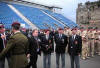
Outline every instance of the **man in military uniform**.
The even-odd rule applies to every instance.
[[[98,54],[100,57],[100,30],[97,32],[99,33],[98,38],[99,39],[98,42]]]
[[[89,53],[90,51],[89,56],[95,57],[94,56],[94,38],[95,40],[94,32],[92,27],[90,27],[88,33],[88,40],[89,40],[88,44],[89,48]]]
[[[83,27],[81,30],[82,43],[82,56],[81,54],[82,59],[86,59],[87,57],[87,53],[88,43],[87,39],[88,41],[87,33],[87,29],[86,31]]]
[[[94,44],[95,46],[95,53],[98,54],[98,46],[99,36],[98,38],[99,34],[98,30],[95,26],[94,30],[95,34],[94,32],[95,38]]]
[[[95,34],[95,53],[98,55],[100,55],[100,32],[97,28]]]
[[[28,41],[27,37],[20,32],[20,23],[16,22],[15,21],[12,25],[12,30],[13,34],[10,38],[5,49],[3,49],[3,50],[0,54],[0,59],[2,59],[9,51],[11,54],[10,67],[11,68],[25,68],[26,67],[28,63],[27,59],[26,54],[28,47]]]
[[[88,41],[87,53],[87,58],[90,58],[90,44],[89,46],[90,39],[89,39],[90,27],[88,27],[87,32],[87,36],[88,38],[87,43]]]

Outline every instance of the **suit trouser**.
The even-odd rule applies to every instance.
[[[74,56],[70,55],[71,64],[71,68],[74,68],[74,61],[76,65],[76,68],[80,68],[80,65],[79,56]]]
[[[10,59],[11,61],[9,54],[7,54],[6,57],[7,58],[8,66],[10,66]]]
[[[44,67],[42,68],[51,68],[51,54],[44,54],[43,52],[43,65]]]
[[[9,67],[10,63],[10,58],[11,57],[7,56],[1,59],[0,60],[0,68],[5,68],[5,58],[7,58],[8,64]]]
[[[4,68],[5,66],[5,58],[1,58],[3,59],[0,59],[0,68]]]
[[[65,68],[65,53],[59,53],[61,54],[56,53],[56,68],[59,68],[59,60],[61,55],[62,65],[62,67],[61,68],[64,68]]]
[[[31,56],[30,57],[30,61],[27,67],[28,68],[30,68],[32,65],[32,68],[37,68],[37,60],[38,56],[39,55],[35,54]]]

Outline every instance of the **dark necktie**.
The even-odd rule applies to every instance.
[[[74,42],[74,36],[73,34],[72,39]]]
[[[39,52],[40,48],[39,44],[38,37],[34,37],[36,41],[37,47],[37,52]]]

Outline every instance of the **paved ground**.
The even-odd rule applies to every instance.
[[[82,60],[80,59],[81,68],[100,68],[100,56],[95,56],[94,58],[90,58],[86,60]],[[55,55],[53,52],[51,62],[51,68],[56,68],[56,64]],[[38,67],[36,68],[43,68],[43,57],[42,56],[40,57],[39,55],[38,61],[37,65],[38,63]],[[68,54],[66,54],[66,68],[70,68],[70,59]],[[7,60],[6,62],[6,67],[4,68],[8,68],[7,64]],[[60,67],[61,68],[61,64]]]

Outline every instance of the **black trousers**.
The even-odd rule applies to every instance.
[[[38,55],[36,54],[30,56],[30,61],[27,67],[28,68],[30,68],[32,65],[32,68],[37,68],[37,61]]]

